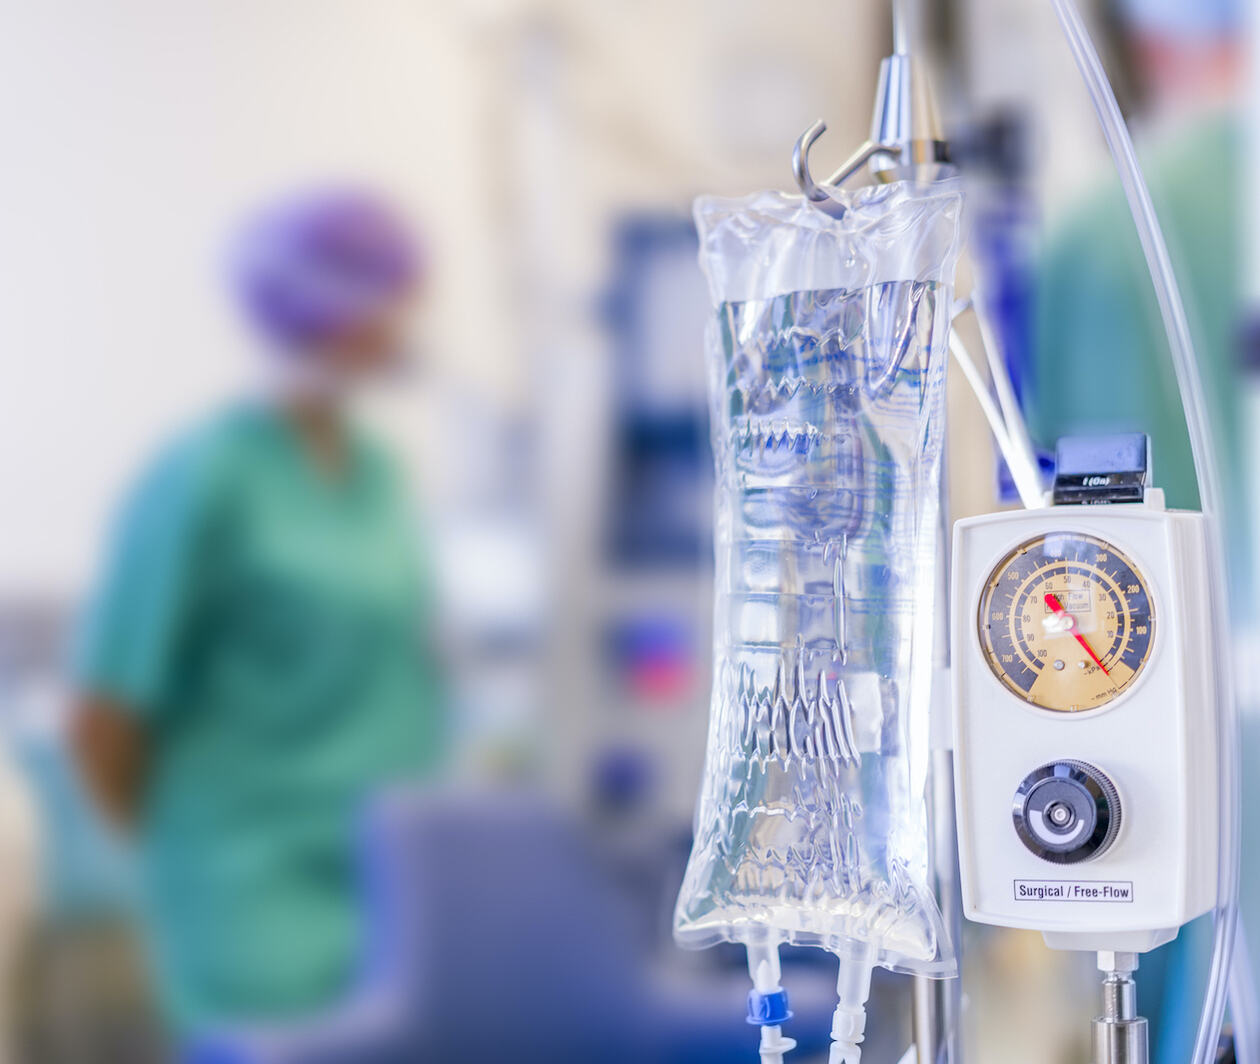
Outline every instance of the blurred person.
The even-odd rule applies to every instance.
[[[1229,578],[1235,588],[1244,588],[1253,564],[1239,482],[1244,475],[1237,340],[1242,288],[1241,200],[1243,149],[1237,106],[1243,88],[1245,61],[1243,0],[1121,0],[1115,12],[1142,105],[1133,120],[1147,182],[1171,251],[1192,327],[1218,446],[1228,504]],[[1198,493],[1188,434],[1162,321],[1140,244],[1119,183],[1114,181],[1080,206],[1051,237],[1041,270],[1030,423],[1035,439],[1049,449],[1060,434],[1117,430],[1146,432],[1151,438],[1153,483],[1165,490],[1169,507],[1198,508]],[[1210,929],[1202,920],[1184,929],[1176,941],[1142,958],[1144,1009],[1152,1021],[1152,1062],[1179,1064],[1191,1055],[1204,979]],[[1245,922],[1260,927],[1260,912],[1243,904]]]
[[[334,187],[294,197],[267,209],[246,228],[232,259],[233,286],[245,315],[263,340],[271,389],[215,413],[163,450],[126,503],[95,596],[84,618],[76,653],[76,755],[94,796],[113,821],[137,834],[158,989],[176,1041],[230,1025],[282,1022],[328,1009],[354,980],[361,950],[355,836],[361,808],[378,790],[432,773],[443,747],[436,662],[426,649],[427,597],[402,478],[388,454],[353,423],[346,406],[358,387],[386,375],[398,362],[423,274],[418,245],[389,205],[365,190]]]

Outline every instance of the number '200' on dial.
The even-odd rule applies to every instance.
[[[1147,584],[1131,560],[1104,540],[1078,533],[1055,533],[1036,537],[1019,545],[994,568],[983,591],[978,618],[979,640],[992,671],[1009,690],[1033,705],[1059,712],[1077,712],[1098,708],[1115,698],[1137,678],[1148,657],[1153,640],[1155,618]]]

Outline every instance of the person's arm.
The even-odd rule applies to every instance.
[[[128,831],[135,827],[145,775],[147,748],[145,733],[140,717],[134,710],[106,697],[84,693],[78,700],[74,710],[71,737],[73,753],[82,778],[97,806],[116,827]]]
[[[125,502],[109,542],[95,590],[85,604],[73,648],[71,680],[76,697],[69,739],[82,783],[105,816],[123,830],[136,826],[144,798],[156,719],[170,710],[170,692],[177,683],[180,665],[177,649],[186,634],[196,603],[196,577],[211,562],[202,545],[207,527],[209,501],[205,450],[186,443],[163,453]]]

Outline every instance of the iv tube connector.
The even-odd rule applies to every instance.
[[[759,1051],[762,1064],[783,1064],[785,1054],[795,1048],[797,1042],[782,1035],[781,1024],[791,1017],[786,991],[780,985],[781,976],[777,944],[749,943],[747,947],[749,972],[754,985],[748,999],[749,1012],[748,1023],[760,1026],[761,1034]]]
[[[866,1019],[866,1003],[869,997],[873,965],[869,953],[864,950],[855,956],[841,956],[837,987],[839,1001],[834,1014],[831,1034],[833,1041],[830,1051],[829,1064],[860,1064],[861,1044],[864,1040]]]
[[[1103,1013],[1093,1021],[1092,1046],[1092,1064],[1148,1064],[1149,1056],[1148,1022],[1136,1014],[1136,985],[1132,975],[1138,965],[1137,953],[1099,952],[1098,965],[1104,976],[1102,985],[1103,999]]]

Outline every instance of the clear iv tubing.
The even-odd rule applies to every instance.
[[[1011,416],[1007,418],[992,397],[978,367],[956,329],[951,327],[949,343],[951,353],[964,374],[1013,479],[1022,504],[1027,509],[1036,509],[1045,505],[1036,458],[1017,404],[1013,398],[1005,367],[997,356],[993,337],[987,328],[982,328],[982,339],[995,387],[1001,397],[1003,383],[1012,400]],[[972,299],[957,300],[951,310],[951,321],[956,321],[966,309],[975,309]],[[982,316],[977,312],[977,321],[983,321]]]
[[[1152,279],[1169,343],[1188,429],[1202,510],[1209,520],[1209,562],[1214,603],[1213,632],[1218,648],[1229,645],[1220,482],[1202,382],[1183,304],[1164,239],[1124,121],[1103,67],[1073,0],[1051,0],[1076,62],[1087,87],[1126,195]],[[1214,1064],[1225,1011],[1237,919],[1239,862],[1237,709],[1234,700],[1231,662],[1217,662],[1215,677],[1219,719],[1218,770],[1220,817],[1218,889],[1211,968],[1193,1056],[1194,1064]]]
[[[987,389],[984,379],[956,329],[951,329],[949,343],[951,354],[963,372],[1001,453],[1014,480],[1022,503],[1026,509],[1036,509],[1043,505],[1036,471],[1025,459],[1013,440],[1001,412]]]

